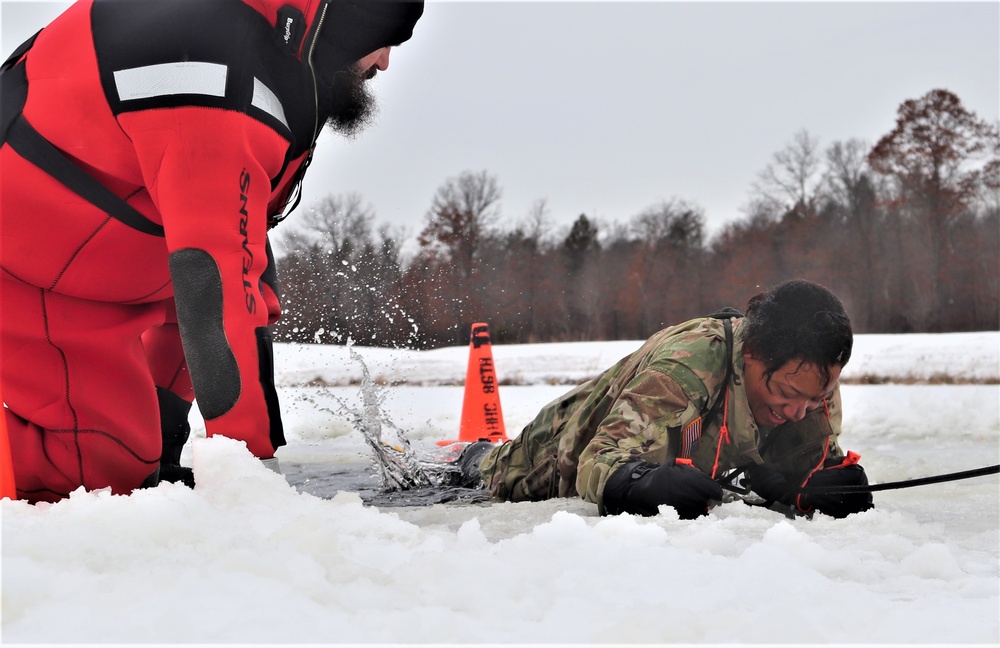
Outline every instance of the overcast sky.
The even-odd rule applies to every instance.
[[[537,200],[546,199],[552,224],[564,228],[581,213],[607,221],[623,221],[661,201],[676,197],[703,207],[711,231],[740,216],[756,173],[803,128],[819,138],[821,147],[855,137],[873,143],[893,128],[898,104],[939,87],[950,90],[983,119],[1000,120],[1000,4],[996,2],[515,2],[430,0],[411,40],[393,52],[389,70],[376,79],[381,106],[378,122],[353,142],[326,133],[305,183],[305,206],[328,194],[357,193],[374,208],[377,222],[403,225],[411,235],[418,232],[435,191],[448,179],[468,170],[493,173],[503,191],[502,209],[506,222],[522,220]],[[69,3],[2,0],[2,44],[4,55]]]

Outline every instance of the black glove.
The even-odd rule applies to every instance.
[[[812,475],[807,482],[798,504],[801,509],[806,510],[813,508],[835,518],[843,518],[851,514],[865,511],[874,508],[872,494],[868,492],[840,493],[823,494],[819,493],[809,493],[808,489],[814,487],[818,488],[868,485],[868,480],[863,468],[857,463],[858,455],[850,453],[847,458],[827,459],[823,468]]]
[[[635,462],[624,465],[614,472],[606,482],[603,493],[603,502],[607,514],[631,513],[646,516],[657,515],[659,505],[668,505],[675,508],[682,519],[692,519],[707,514],[711,501],[721,501],[723,493],[720,485],[691,464],[682,460],[676,460],[660,466],[649,462]]]
[[[789,483],[783,474],[776,470],[761,464],[751,464],[746,470],[745,474],[749,482],[749,486],[752,491],[769,502],[778,502],[789,505],[792,495]]]
[[[458,486],[469,488],[478,488],[483,481],[480,465],[486,454],[495,447],[493,443],[485,440],[479,440],[468,445],[462,452],[455,462],[459,470],[459,475],[457,476]]]
[[[180,465],[180,458],[183,447],[190,435],[191,430],[188,417],[192,404],[166,388],[156,387],[159,405],[162,442],[162,453],[160,463],[159,482],[180,482],[192,488],[194,487],[194,478],[192,469]]]
[[[195,487],[195,481],[192,469],[184,466],[169,464],[161,464],[159,471],[159,482],[182,483],[192,489]]]

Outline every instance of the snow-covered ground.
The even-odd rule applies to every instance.
[[[708,517],[682,522],[668,509],[655,518],[597,517],[596,507],[576,499],[514,504],[370,505],[355,492],[313,494],[303,468],[332,472],[367,461],[370,453],[350,414],[359,407],[361,367],[344,347],[279,345],[276,353],[288,445],[278,453],[294,487],[225,438],[205,439],[201,425],[183,458],[196,472],[196,490],[168,484],[127,497],[80,492],[55,506],[2,502],[2,644],[29,643],[668,643],[1000,643],[1000,489],[995,476],[875,493],[876,509],[838,521],[822,516],[794,519],[734,502],[717,507]],[[892,377],[894,385],[845,384],[843,446],[858,451],[873,483],[887,482],[987,466],[1000,460],[1000,333],[858,336],[846,382]],[[382,414],[423,453],[434,453],[437,441],[457,437],[468,348],[459,347],[423,352],[354,348],[379,384]],[[507,434],[514,437],[541,406],[636,348],[639,342],[493,346]]]

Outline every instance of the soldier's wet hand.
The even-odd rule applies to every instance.
[[[746,475],[751,490],[762,498],[771,502],[789,503],[792,495],[790,486],[784,475],[777,470],[761,464],[751,464],[746,470]]]
[[[830,493],[808,493],[809,488],[829,488],[859,486],[868,486],[868,481],[864,468],[857,463],[858,455],[850,452],[847,458],[827,459],[823,468],[812,475],[805,485],[805,493],[799,497],[799,507],[804,510],[814,509],[836,518],[844,518],[851,514],[865,511],[874,508],[872,494],[868,492]]]
[[[608,479],[603,492],[603,502],[607,514],[628,513],[649,516],[657,515],[660,504],[674,507],[682,519],[693,519],[707,513],[712,503],[721,500],[723,495],[721,486],[686,460],[674,460],[663,465],[646,462],[633,462],[620,467]]]

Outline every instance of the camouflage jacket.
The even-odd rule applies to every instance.
[[[733,352],[728,358],[723,320],[700,318],[659,331],[637,350],[598,376],[545,406],[516,439],[493,450],[480,465],[487,486],[495,498],[516,501],[578,496],[597,504],[603,513],[602,493],[608,477],[622,465],[638,460],[661,464],[678,457],[688,458],[705,473],[716,478],[728,470],[751,463],[766,463],[784,473],[788,479],[801,483],[828,457],[844,456],[837,442],[841,418],[839,386],[824,407],[809,413],[803,420],[774,427],[758,426],[752,416],[745,392],[741,334],[742,319],[733,319]],[[724,389],[729,361],[732,365],[728,391]]]

